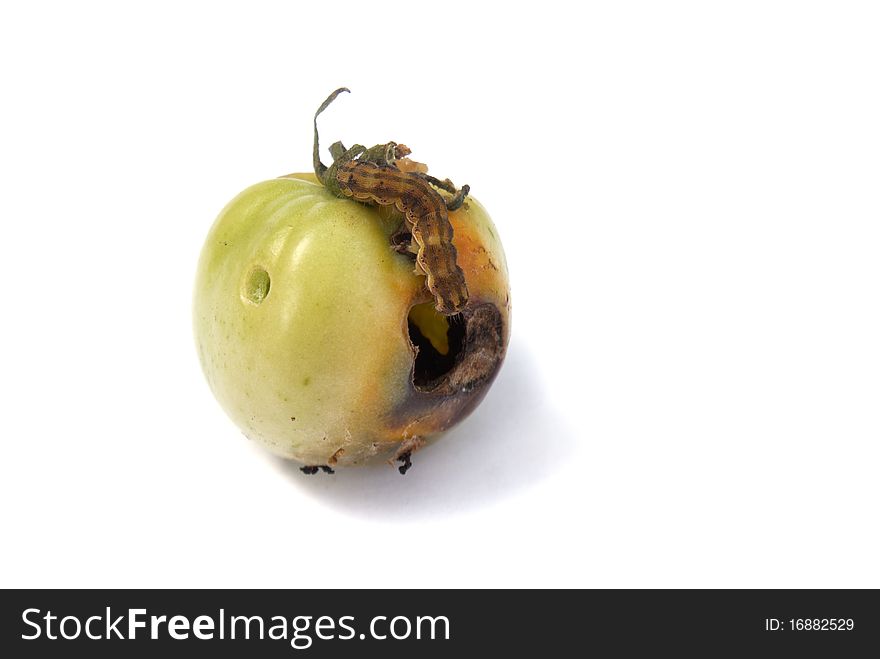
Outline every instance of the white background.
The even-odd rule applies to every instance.
[[[31,3],[0,9],[0,185],[2,189],[2,442],[0,446],[0,586],[228,586],[879,587],[880,421],[880,17],[873,3],[434,3],[352,3]],[[192,278],[203,238],[222,205],[251,183],[311,167],[311,115],[328,92],[341,85],[352,87],[321,123],[324,135],[350,142],[404,141],[435,171],[467,183],[489,209],[505,241],[514,292],[514,334],[508,361],[483,406],[448,437],[420,454],[406,478],[387,466],[308,478],[245,440],[215,403],[199,370],[191,333]]]

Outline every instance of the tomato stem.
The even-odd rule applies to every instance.
[[[349,88],[341,87],[333,92],[321,105],[316,112],[314,116],[314,134],[313,157],[313,164],[316,176],[323,181],[327,168],[320,160],[318,131],[317,124],[317,118],[335,99],[342,92],[350,93]]]

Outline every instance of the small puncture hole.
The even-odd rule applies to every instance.
[[[270,290],[270,278],[268,272],[260,266],[255,266],[248,274],[245,280],[243,290],[243,297],[248,301],[256,305],[262,303],[268,295]]]

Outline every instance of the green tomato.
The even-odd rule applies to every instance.
[[[410,258],[391,249],[389,239],[402,220],[395,212],[333,197],[310,175],[293,175],[256,184],[240,194],[222,211],[207,236],[198,266],[194,298],[194,329],[201,365],[215,397],[244,434],[279,455],[310,465],[346,465],[407,455],[467,415],[480,401],[500,368],[509,338],[509,290],[504,255],[494,227],[485,210],[473,198],[451,216],[459,258],[472,297],[461,320],[451,322],[433,309],[432,299]]]

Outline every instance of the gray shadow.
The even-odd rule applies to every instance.
[[[499,375],[483,402],[472,415],[433,444],[413,455],[413,468],[404,476],[386,464],[337,470],[334,475],[318,474],[308,476],[300,472],[298,463],[270,456],[266,458],[289,477],[295,487],[324,504],[360,517],[399,518],[448,515],[489,505],[535,485],[553,475],[577,451],[577,437],[551,405],[541,386],[540,376],[533,357],[525,347],[514,342]]]

